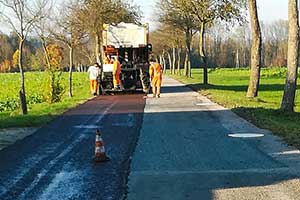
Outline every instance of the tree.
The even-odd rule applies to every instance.
[[[82,5],[80,5],[81,9],[76,10],[76,14],[79,18],[82,25],[89,33],[94,39],[95,45],[95,50],[96,60],[98,63],[102,63],[103,50],[102,49],[103,47],[102,34],[104,30],[104,24],[109,24],[122,22],[137,22],[140,17],[137,7],[131,5],[120,0],[86,0]]]
[[[82,43],[82,39],[86,36],[86,32],[83,30],[83,26],[81,26],[79,18],[78,18],[76,10],[78,9],[78,4],[71,4],[71,6],[62,5],[62,11],[56,19],[56,26],[51,31],[52,35],[58,40],[62,42],[66,45],[68,46],[69,52],[69,97],[73,97],[72,86],[72,74],[74,63],[74,49],[79,45]]]
[[[31,54],[30,59],[29,57],[30,61],[28,62],[30,62],[31,70],[35,71],[39,71],[44,70],[44,64],[43,60],[44,56],[43,52],[40,48],[39,50],[37,50],[35,54]]]
[[[188,14],[192,14],[197,24],[197,28],[199,32],[199,54],[203,64],[203,83],[208,85],[208,69],[206,56],[205,51],[204,41],[206,32],[206,29],[214,24],[216,20],[219,20],[227,22],[232,22],[236,20],[239,21],[243,21],[244,19],[243,15],[243,11],[246,5],[244,0],[225,0],[227,1],[219,0],[186,0],[184,1],[180,0],[176,0],[181,6],[181,11]]]
[[[162,0],[157,4],[161,13],[159,17],[160,22],[170,26],[170,27],[174,27],[184,32],[185,36],[185,62],[184,66],[185,70],[185,76],[190,77],[191,77],[191,46],[193,37],[196,32],[195,29],[196,29],[196,25],[194,17],[188,12],[184,12],[182,9],[183,1],[175,0]]]
[[[49,79],[47,99],[49,103],[59,102],[63,93],[63,87],[62,87],[60,82],[61,70],[61,63],[63,59],[63,49],[59,46],[56,44],[48,44],[46,48],[45,62],[48,63],[49,69],[48,67],[47,71],[49,74]]]
[[[9,60],[5,59],[5,60],[1,62],[0,67],[0,72],[8,72],[9,71],[11,66],[11,62]]]
[[[13,53],[13,49],[11,44],[9,40],[10,39],[7,35],[0,33],[0,62],[4,61],[5,60],[11,60],[12,58]]]
[[[289,26],[288,49],[288,63],[285,87],[281,105],[281,110],[286,112],[290,112],[294,111],[294,105],[296,89],[297,81],[297,75],[299,60],[299,30],[298,5],[298,1],[296,0],[289,0],[288,3],[288,14]]]
[[[27,114],[26,92],[25,91],[25,82],[23,64],[23,49],[24,43],[34,23],[43,18],[41,10],[46,6],[48,0],[38,0],[34,1],[24,0],[0,0],[0,4],[6,9],[0,13],[0,15],[4,20],[9,27],[17,34],[19,41],[19,47],[18,45],[19,53],[18,64],[21,77],[21,85],[19,93],[21,109],[23,115]]]
[[[256,97],[258,94],[260,76],[261,62],[261,57],[262,39],[260,26],[258,18],[256,2],[256,0],[248,0],[250,16],[251,25],[252,37],[251,58],[251,66],[250,79],[247,93],[247,97]]]

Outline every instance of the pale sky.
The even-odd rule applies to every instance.
[[[287,19],[288,0],[257,0],[258,8],[259,19],[265,22],[266,23],[278,20],[279,19]],[[132,0],[135,4],[139,5],[142,11],[144,16],[143,23],[148,23],[150,24],[150,28],[151,30],[155,29],[155,2],[158,0]],[[3,26],[0,30],[6,32]],[[64,0],[57,0],[58,2]]]
[[[287,13],[288,5],[288,0],[257,0],[258,11],[259,19],[267,23],[270,22],[275,21],[279,19],[287,19],[288,11]],[[150,24],[150,29],[152,29],[152,31],[154,26],[155,28],[155,22],[151,19],[153,19],[153,13],[155,9],[155,4],[156,0],[133,0],[136,4],[140,5],[141,9],[144,13],[144,17],[143,22],[151,23]]]

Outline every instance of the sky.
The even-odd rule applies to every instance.
[[[259,19],[267,23],[281,19],[287,19],[288,14],[287,9],[288,11],[288,0],[257,0],[258,11]],[[150,28],[151,30],[155,29],[155,22],[153,19],[153,12],[155,9],[155,4],[156,0],[132,0],[138,5],[139,5],[144,14],[144,18],[143,21],[144,23],[148,23],[150,24]]]
[[[259,19],[266,23],[268,23],[281,19],[287,19],[288,1],[289,0],[257,0],[258,11]],[[149,23],[150,25],[150,30],[154,30],[157,25],[155,21],[155,5],[157,0],[132,0],[135,4],[139,5],[143,13],[144,18],[142,20],[143,23]],[[0,30],[5,32],[9,32],[10,31],[6,31],[3,27]],[[64,0],[57,0],[58,2]]]

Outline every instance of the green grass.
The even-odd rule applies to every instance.
[[[41,103],[34,103],[28,104],[28,114],[23,116],[18,113],[21,113],[19,109],[12,111],[0,112],[0,128],[17,127],[36,127],[41,126],[45,124],[57,116],[61,114],[67,110],[83,102],[90,97],[88,77],[86,73],[73,73],[73,95],[72,99],[67,96],[68,84],[68,73],[64,73],[63,76],[62,83],[65,89],[65,93],[61,102],[57,103],[49,104],[43,101],[43,99]],[[0,101],[10,99],[18,101],[18,93],[20,82],[20,75],[17,73],[8,73],[6,74],[0,74]],[[46,79],[47,79],[45,72],[31,72],[25,74],[26,81],[25,85],[26,89],[26,96],[30,99],[30,97],[37,97],[43,98]],[[31,98],[33,100],[35,98]]]
[[[192,72],[192,78],[187,78],[177,75],[169,75],[174,78],[189,85],[190,87],[211,99],[212,100],[228,108],[230,108],[236,113],[261,128],[270,130],[274,133],[284,138],[287,143],[300,147],[300,103],[300,95],[298,89],[296,96],[296,113],[283,113],[279,111],[282,98],[286,72],[284,68],[275,68],[271,69],[262,69],[259,94],[257,98],[246,98],[246,94],[249,78],[249,69],[218,69],[209,71],[209,85],[206,86],[202,85],[202,70],[198,69],[194,69]]]

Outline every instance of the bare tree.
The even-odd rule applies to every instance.
[[[29,33],[32,28],[34,23],[35,23],[44,17],[42,10],[47,4],[48,0],[38,0],[34,1],[24,0],[0,0],[0,5],[6,8],[0,13],[0,15],[5,22],[10,28],[12,30],[18,35],[19,40],[19,44],[18,48],[20,53],[19,54],[18,64],[21,77],[21,85],[19,93],[21,109],[23,115],[27,114],[27,106],[26,99],[25,84],[23,60],[23,49],[24,43]]]
[[[251,71],[249,84],[247,93],[247,97],[256,97],[258,94],[260,76],[261,62],[262,39],[260,26],[258,18],[256,0],[248,0],[250,16],[251,25],[252,37],[251,58]]]
[[[72,87],[72,74],[74,63],[74,50],[77,46],[81,44],[82,40],[87,36],[86,32],[80,22],[80,20],[77,15],[78,4],[77,3],[73,4],[72,2],[69,2],[70,6],[64,5],[62,5],[62,7],[61,11],[57,17],[56,18],[56,22],[55,26],[51,30],[52,35],[58,40],[62,42],[69,47],[69,91],[68,93],[70,98],[71,97],[73,96]]]
[[[214,24],[216,20],[219,20],[228,22],[232,22],[236,20],[239,21],[243,21],[244,19],[243,15],[243,11],[246,5],[244,0],[228,0],[224,1],[216,0],[184,0],[186,1],[179,0],[175,0],[180,6],[180,11],[191,15],[194,17],[197,24],[197,28],[199,32],[199,54],[203,64],[203,83],[208,85],[208,70],[207,61],[204,42],[205,38],[206,30],[208,28]]]
[[[289,0],[288,3],[288,7],[289,15],[288,13],[289,27],[288,50],[288,67],[286,79],[286,82],[284,90],[284,94],[282,100],[281,106],[281,110],[284,111],[290,112],[294,111],[294,105],[296,89],[297,81],[297,75],[299,60],[299,31],[298,4],[298,0]]]
[[[127,22],[136,22],[139,20],[140,16],[136,6],[133,6],[121,0],[88,0],[83,2],[82,7],[79,11],[78,9],[77,15],[81,20],[82,24],[89,33],[91,37],[94,37],[95,43],[95,51],[96,59],[98,63],[102,63],[103,49],[102,51],[103,43],[102,38],[102,34],[104,30],[104,24],[118,23],[122,21]]]
[[[185,35],[185,62],[184,66],[185,70],[185,76],[187,77],[191,77],[191,47],[193,36],[195,35],[197,26],[195,22],[195,17],[191,16],[190,12],[185,12],[182,8],[182,1],[174,0],[162,0],[160,1],[159,1],[157,5],[158,5],[160,11],[159,15],[159,21],[164,24],[169,25],[169,27],[173,27],[182,31]]]

